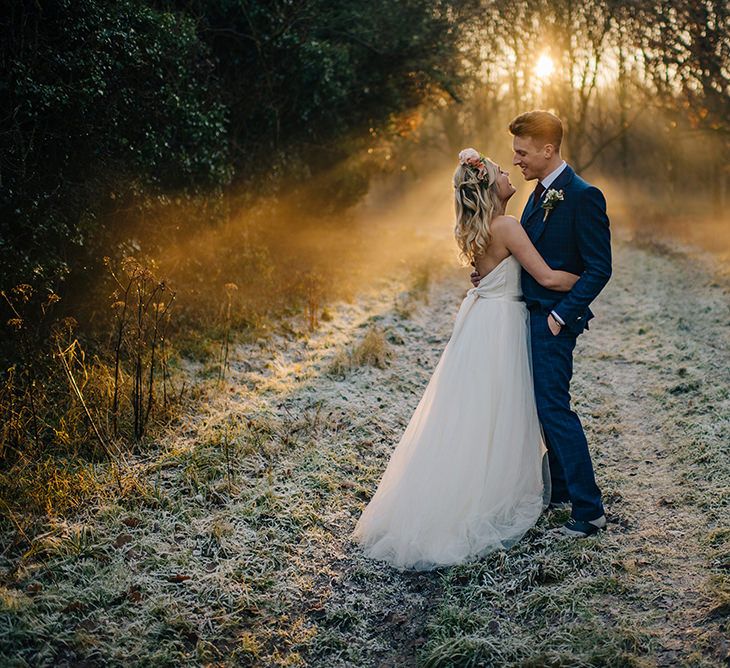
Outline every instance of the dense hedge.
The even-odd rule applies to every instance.
[[[150,0],[17,0],[0,8],[2,39],[0,43],[0,264],[4,288],[22,282],[55,285],[68,273],[88,267],[91,258],[113,253],[112,244],[124,242],[124,231],[108,229],[114,215],[166,196],[216,191],[264,172],[275,177],[294,165],[301,179],[340,158],[348,149],[341,139],[421,101],[435,85],[448,90],[456,79],[451,32],[455,14],[450,2],[422,0],[360,2],[217,0],[154,2]]]
[[[223,183],[230,175],[226,129],[226,108],[210,91],[209,81],[213,71],[206,46],[198,39],[193,21],[186,16],[159,12],[135,0],[110,3],[93,0],[60,0],[42,3],[9,3],[4,11],[3,67],[7,83],[2,92],[2,185],[0,205],[0,256],[4,286],[22,281],[37,284],[41,278],[54,283],[77,262],[83,262],[83,248],[104,236],[103,213],[146,191]]]

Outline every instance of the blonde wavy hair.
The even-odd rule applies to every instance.
[[[484,159],[481,171],[471,165],[460,163],[455,170],[453,178],[456,218],[454,232],[461,259],[465,264],[473,262],[475,258],[485,253],[491,241],[490,223],[495,214],[502,207],[497,191],[496,181],[499,176],[499,169],[490,159]],[[479,171],[485,174],[480,179]]]

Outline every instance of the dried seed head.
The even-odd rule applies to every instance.
[[[28,302],[32,296],[34,290],[32,286],[28,284],[19,284],[12,289],[14,296],[19,300],[24,303]]]

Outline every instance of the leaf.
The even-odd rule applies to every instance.
[[[142,594],[138,586],[134,585],[127,590],[127,599],[135,603],[138,603],[142,601]]]
[[[121,533],[116,539],[113,543],[114,547],[118,549],[128,544],[134,540],[133,536],[126,533]]]

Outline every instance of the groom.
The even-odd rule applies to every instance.
[[[522,270],[522,290],[530,315],[531,343],[536,404],[548,451],[552,485],[551,507],[572,506],[571,519],[559,530],[564,534],[580,538],[594,534],[607,526],[600,491],[596,483],[588,446],[579,418],[571,408],[569,390],[573,367],[572,356],[577,337],[586,328],[593,315],[589,306],[611,277],[611,251],[609,225],[604,197],[600,190],[584,181],[562,158],[560,152],[563,130],[561,120],[550,112],[537,110],[518,115],[509,125],[513,140],[513,164],[519,166],[526,180],[538,180],[522,214],[521,223],[532,242],[550,267],[581,275],[569,293],[561,293],[542,287],[526,271]],[[479,275],[474,271],[472,281],[478,282]]]

